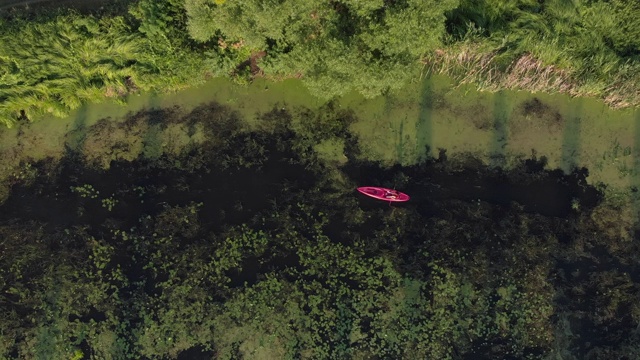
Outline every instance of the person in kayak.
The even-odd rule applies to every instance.
[[[387,191],[389,190],[385,191],[384,197],[388,199],[396,199],[398,198],[398,194],[395,190]]]

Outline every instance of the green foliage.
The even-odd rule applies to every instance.
[[[108,210],[108,211],[112,211],[115,206],[117,205],[118,201],[113,195],[111,197],[105,198],[101,200],[102,206],[104,208]]]
[[[46,113],[61,117],[85,103],[101,101],[107,98],[118,98],[139,90],[169,90],[202,81],[202,58],[176,42],[168,40],[167,34],[143,22],[142,27],[150,37],[145,37],[131,29],[126,19],[122,17],[104,17],[99,19],[72,13],[43,19],[35,22],[17,18],[7,23],[0,31],[0,100],[0,121],[10,126],[20,119],[33,119]],[[143,2],[136,5],[142,8],[134,12],[144,18],[144,9],[165,5],[157,13],[167,12],[165,3]],[[158,36],[164,36],[165,41],[159,43]]]
[[[149,0],[143,0],[135,3],[129,9],[130,14],[134,16],[140,23],[138,31],[153,39],[158,39],[163,38],[167,41],[169,41],[166,37],[179,34],[176,30],[181,29],[184,25],[184,18],[183,14],[182,1],[178,0],[153,1]]]
[[[4,18],[0,33],[0,122],[8,126],[46,114],[62,117],[83,104],[111,98],[119,99],[138,90],[170,91],[201,83],[207,76],[229,76],[240,83],[247,83],[255,76],[262,75],[274,79],[300,77],[316,96],[330,98],[356,90],[368,98],[399,88],[418,76],[420,60],[443,65],[440,70],[464,81],[473,81],[487,88],[528,86],[533,90],[565,91],[574,94],[602,96],[614,106],[626,106],[639,103],[637,87],[640,77],[638,61],[640,4],[623,0],[582,2],[562,0],[540,2],[531,0],[474,1],[469,0],[423,1],[277,1],[255,0],[224,1],[214,0],[144,0],[131,3],[128,16],[105,15],[101,18],[71,13],[37,17],[35,21],[21,17]],[[542,80],[530,80],[536,73],[543,72]],[[478,58],[490,57],[490,61],[472,61]],[[452,57],[461,63],[451,66]]]
[[[238,50],[246,48],[251,52],[266,50],[268,56],[263,60],[265,75],[277,77],[290,76],[301,73],[305,82],[316,95],[327,98],[343,94],[353,89],[358,90],[368,97],[376,96],[389,89],[399,88],[415,74],[416,65],[421,55],[438,47],[444,34],[444,12],[455,7],[457,1],[411,1],[394,3],[349,1],[335,3],[299,1],[273,2],[254,0],[227,2],[219,5],[207,0],[186,0],[185,5],[188,15],[189,33],[197,41],[218,41],[219,46],[226,48],[230,46]]]
[[[78,355],[78,346],[84,339],[91,338],[90,326],[77,320],[90,313],[91,309],[106,310],[111,298],[109,294],[127,285],[121,281],[115,282],[113,287],[104,285],[105,276],[110,281],[114,280],[113,276],[105,272],[113,248],[103,245],[87,236],[82,228],[68,229],[63,232],[55,233],[44,241],[39,228],[30,229],[26,227],[9,229],[3,226],[1,230],[3,251],[11,251],[12,257],[1,259],[3,269],[10,270],[2,274],[2,278],[12,282],[9,291],[3,290],[0,305],[3,316],[3,341],[0,356],[5,356],[14,351],[22,358],[72,358]],[[20,256],[21,250],[11,248],[17,245],[22,249],[29,252],[28,257]],[[14,242],[11,238],[21,233],[20,244]],[[22,319],[15,316],[18,312],[24,314]],[[6,341],[12,338],[22,340],[19,342]],[[90,246],[85,246],[84,241],[92,242]]]
[[[585,21],[591,30],[595,30],[597,36],[601,38],[605,45],[613,50],[621,57],[626,58],[640,55],[640,20],[638,16],[640,13],[640,3],[632,1],[615,0],[611,1],[600,1],[594,2],[588,7],[584,8],[582,15],[585,17]]]
[[[126,91],[128,78],[135,81],[136,75],[131,65],[139,56],[140,44],[126,35],[126,26],[120,18],[99,21],[91,18],[81,18],[77,16],[61,16],[52,21],[42,24],[17,21],[4,29],[0,35],[0,41],[5,63],[10,64],[10,71],[2,77],[8,81],[0,84],[0,116],[8,125],[22,114],[30,119],[44,113],[62,116],[86,102],[98,101],[104,98],[104,92],[111,88],[114,93]]]
[[[93,199],[97,198],[99,194],[99,191],[94,188],[91,184],[85,184],[81,186],[74,186],[70,187],[71,192],[79,194],[82,198],[86,198]]]

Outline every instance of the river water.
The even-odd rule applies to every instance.
[[[250,288],[274,273],[286,277],[325,255],[321,250],[307,255],[304,249],[317,249],[320,241],[347,249],[364,249],[362,257],[349,260],[360,265],[378,256],[389,258],[400,277],[428,280],[435,267],[430,261],[444,264],[471,283],[469,289],[481,289],[491,307],[518,288],[517,304],[507,312],[517,317],[523,305],[531,313],[552,306],[552,312],[520,317],[513,323],[541,324],[549,337],[517,350],[522,354],[539,354],[560,343],[582,358],[595,347],[620,346],[636,327],[629,315],[623,323],[598,317],[604,294],[619,290],[620,311],[636,306],[634,288],[640,281],[633,230],[637,206],[601,206],[606,197],[598,182],[628,198],[637,191],[640,144],[640,112],[611,110],[596,100],[520,92],[479,93],[468,87],[455,87],[444,77],[430,77],[375,99],[365,99],[354,93],[327,103],[311,96],[299,80],[272,83],[260,79],[244,87],[219,78],[179,93],[130,95],[124,105],[109,102],[85,105],[64,119],[46,118],[0,131],[0,166],[5,199],[0,208],[0,229],[12,234],[11,241],[35,241],[42,254],[62,254],[87,247],[87,236],[113,245],[112,265],[122,269],[128,280],[145,283],[140,289],[122,289],[125,300],[138,292],[157,297],[169,275],[153,276],[139,259],[155,254],[155,243],[143,239],[171,238],[178,250],[158,248],[172,256],[195,243],[207,249],[200,254],[216,253],[231,229],[246,226],[272,234],[275,241],[262,254],[243,250],[239,262],[227,270],[229,288]],[[394,187],[413,197],[407,204],[391,205],[359,195],[354,187],[365,185]],[[468,351],[469,358],[505,358],[504,340],[478,336]],[[101,322],[112,314],[100,313],[76,316]],[[344,285],[355,292],[361,284],[347,277]],[[132,247],[130,238],[116,235],[127,232],[141,243]],[[608,280],[621,278],[632,285],[612,285]],[[372,272],[367,278],[382,279],[384,273]],[[409,289],[399,286],[395,293],[402,294]],[[308,281],[307,275],[295,277],[296,281]],[[608,281],[591,281],[597,275]],[[234,301],[231,296],[214,301]],[[182,267],[182,260],[169,266]],[[489,307],[488,316],[498,312]]]
[[[352,110],[357,117],[350,130],[359,137],[363,150],[361,156],[371,161],[379,161],[388,166],[395,164],[411,165],[445,150],[450,159],[472,155],[489,165],[508,167],[524,158],[545,158],[549,169],[561,169],[566,172],[583,167],[589,170],[588,183],[593,184],[600,182],[621,189],[640,185],[640,170],[636,159],[640,159],[640,111],[610,109],[600,101],[584,98],[570,98],[564,95],[534,94],[524,92],[502,91],[495,93],[478,92],[467,86],[453,87],[446,77],[432,77],[409,85],[405,89],[372,99],[365,99],[353,93],[337,100],[337,106]],[[325,102],[311,96],[298,79],[275,83],[259,79],[248,86],[236,85],[224,79],[214,79],[201,86],[170,94],[138,94],[127,97],[125,106],[110,102],[85,105],[64,119],[44,118],[21,127],[0,130],[0,151],[3,155],[3,169],[15,168],[20,160],[61,156],[71,132],[88,128],[107,116],[117,122],[124,121],[126,114],[148,109],[179,107],[184,111],[189,111],[199,105],[214,101],[234,109],[251,126],[256,124],[256,115],[276,107],[317,109]],[[339,144],[318,144],[327,157],[345,160]]]

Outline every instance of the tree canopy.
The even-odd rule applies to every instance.
[[[185,0],[185,6],[188,18],[188,29],[191,37],[200,42],[208,42],[222,46],[231,45],[238,49],[245,48],[251,52],[266,51],[267,56],[264,60],[264,71],[276,76],[290,76],[298,73],[316,94],[328,97],[339,95],[355,88],[367,96],[376,96],[388,89],[400,87],[413,74],[422,55],[441,47],[445,29],[445,12],[457,7],[457,0],[435,1],[361,1],[351,0],[330,2],[245,0],[241,1]]]

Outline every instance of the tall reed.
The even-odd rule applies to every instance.
[[[0,122],[10,127],[21,118],[33,119],[42,114],[52,114],[56,116],[64,116],[84,103],[101,101],[107,98],[117,98],[139,90],[169,90],[186,86],[202,79],[202,59],[185,48],[173,48],[170,43],[159,43],[132,28],[130,22],[122,16],[98,18],[71,13],[43,21],[32,22],[22,19],[6,22],[0,33],[0,117]]]
[[[477,1],[463,0],[458,8],[449,15],[449,37],[446,47],[423,58],[423,62],[431,71],[449,75],[464,83],[476,83],[480,89],[494,90],[504,88],[567,93],[574,96],[593,96],[601,98],[613,107],[640,106],[640,29],[640,6],[618,0],[608,2],[596,1],[585,3],[574,1],[551,0],[540,3],[527,0],[515,0]],[[627,28],[629,33],[623,36],[620,31]]]

